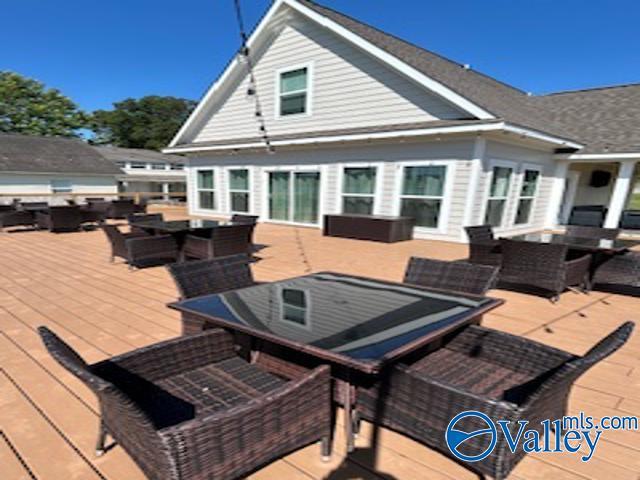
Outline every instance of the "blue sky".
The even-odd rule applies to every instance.
[[[169,95],[198,99],[219,74],[238,47],[238,34],[231,0],[111,0],[104,2],[89,2],[77,0],[0,0],[3,22],[0,35],[0,70],[12,70],[40,80],[63,91],[85,109],[110,108],[113,101],[150,94]],[[638,37],[640,1],[630,0],[322,0],[325,4],[419,45],[534,93],[625,83],[640,82],[640,41]],[[270,0],[241,0],[247,23],[253,25],[270,4]]]

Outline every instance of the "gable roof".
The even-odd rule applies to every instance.
[[[136,162],[168,163],[172,164],[177,163],[185,163],[186,159],[178,155],[166,154],[152,150],[133,148],[127,148],[111,146],[94,146],[93,148],[106,159],[115,162],[129,161]]]
[[[0,133],[0,172],[59,173],[70,174],[115,175],[121,173],[114,163],[108,162],[93,148],[81,140],[57,137],[47,137]]]
[[[287,5],[370,52],[383,61],[472,114],[469,119],[475,118],[486,122],[503,121],[505,126],[524,129],[523,134],[546,134],[548,140],[575,149],[586,146],[585,152],[616,152],[639,151],[637,136],[638,129],[637,96],[627,91],[622,98],[613,99],[619,94],[617,90],[606,95],[586,93],[582,95],[562,94],[564,98],[557,104],[548,96],[533,96],[505,83],[398,38],[329,8],[320,5],[311,0],[276,0],[248,41],[253,42],[268,22],[271,16],[280,5]],[[196,145],[205,146],[204,142],[195,144],[183,137],[187,130],[204,111],[204,106],[211,98],[228,73],[239,64],[236,57],[206,95],[175,137],[166,151],[188,151]],[[396,127],[380,125],[378,129],[391,131]],[[563,104],[571,105],[572,112],[564,112]],[[626,123],[623,118],[635,119],[635,123]],[[612,119],[611,123],[597,120],[602,118]],[[635,106],[630,104],[625,98],[636,102]],[[455,103],[462,98],[468,103]],[[560,94],[552,96],[558,98]]]
[[[535,97],[535,101],[540,105],[558,122],[563,124],[573,137],[587,146],[579,152],[579,154],[596,154],[612,152],[619,153],[640,153],[640,84],[616,86],[556,93]]]

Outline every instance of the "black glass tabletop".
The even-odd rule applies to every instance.
[[[231,222],[218,221],[212,220],[191,219],[187,220],[162,221],[160,220],[140,221],[135,223],[136,226],[165,232],[175,232],[190,231],[202,229],[209,229],[225,225],[231,225]]]
[[[548,243],[568,245],[570,248],[596,251],[600,250],[607,251],[622,251],[640,245],[640,242],[625,240],[615,240],[603,239],[592,237],[575,237],[562,234],[544,233],[531,233],[514,237],[511,239],[543,243]]]
[[[441,291],[423,289],[418,287],[332,273],[319,273],[282,281],[254,286],[221,294],[204,296],[175,303],[170,306],[179,310],[199,314],[230,327],[278,338],[296,344],[367,362],[378,362],[402,347],[454,323],[473,318],[500,304],[499,300]]]

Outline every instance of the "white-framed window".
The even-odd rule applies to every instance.
[[[248,213],[250,210],[250,200],[249,169],[245,168],[233,168],[228,170],[228,182],[230,211],[236,213]]]
[[[72,193],[73,187],[71,180],[61,179],[52,179],[50,182],[50,188],[52,193]]]
[[[287,68],[288,69],[277,70],[276,117],[286,117],[296,115],[301,115],[310,114],[311,107],[310,103],[311,65],[307,65]]]
[[[212,169],[197,170],[198,208],[206,210],[215,210],[217,209],[215,181],[215,171]]]
[[[147,167],[147,163],[143,162],[131,162],[130,167],[132,169],[146,169]]]
[[[518,204],[514,223],[517,225],[524,225],[530,223],[535,199],[538,189],[541,173],[540,169],[525,166],[522,175],[522,182],[518,199]]]
[[[282,320],[298,326],[305,327],[309,327],[309,308],[310,310],[309,293],[307,290],[283,287],[280,289],[281,299],[281,303],[282,307],[281,312]]]
[[[415,226],[419,228],[426,228],[435,229],[439,228],[442,220],[448,173],[448,166],[443,164],[425,164],[423,165],[404,165],[401,172],[400,203],[400,215],[415,218]]]
[[[151,169],[154,170],[165,170],[166,168],[165,164],[163,163],[151,163]]]
[[[343,213],[370,215],[374,213],[375,205],[376,182],[377,176],[377,167],[373,166],[344,166],[342,173],[342,192],[341,207]]]
[[[504,222],[512,179],[515,166],[511,166],[505,163],[501,163],[492,165],[491,178],[487,200],[484,223],[496,227],[501,227]]]
[[[184,164],[180,163],[172,163],[174,164],[170,164],[170,169],[173,170],[184,170]]]

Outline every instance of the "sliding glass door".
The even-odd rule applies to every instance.
[[[319,220],[320,184],[320,172],[299,172],[279,171],[277,172],[269,172],[269,219],[274,220],[308,224],[317,224]]]

